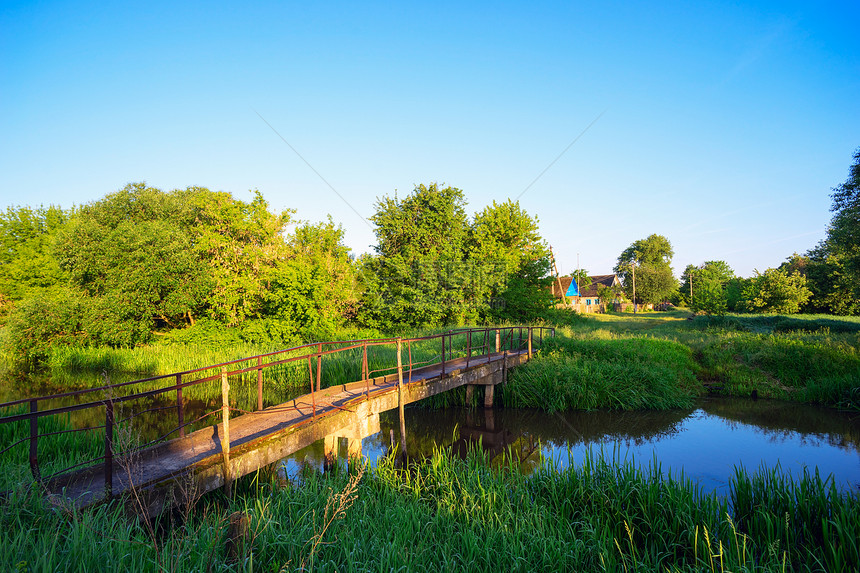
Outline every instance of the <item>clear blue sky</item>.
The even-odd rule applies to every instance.
[[[198,184],[248,200],[250,189],[259,189],[275,209],[296,208],[301,219],[319,221],[329,214],[346,229],[346,243],[359,254],[376,242],[367,220],[378,196],[409,193],[417,183],[442,182],[464,189],[472,213],[494,200],[520,197],[523,208],[540,219],[542,233],[554,249],[565,274],[579,265],[594,274],[610,272],[620,252],[635,240],[657,232],[672,240],[676,274],[687,264],[723,258],[742,276],[780,264],[789,254],[806,251],[823,238],[829,218],[830,189],[844,181],[860,138],[860,2],[617,3],[613,2],[497,3],[432,2],[427,5],[306,3],[147,2],[124,8],[97,2],[6,2],[0,6],[0,205],[82,204],[141,180],[165,190]],[[581,137],[536,181],[529,186],[581,133]],[[265,122],[301,154],[309,167]]]

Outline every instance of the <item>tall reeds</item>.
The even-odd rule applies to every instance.
[[[269,570],[364,571],[371,570],[568,571],[572,570],[641,571],[850,571],[859,561],[860,503],[855,493],[840,492],[812,472],[792,483],[778,468],[751,473],[739,468],[726,497],[704,492],[682,475],[666,475],[655,462],[646,467],[611,454],[590,453],[581,465],[562,469],[545,459],[531,477],[516,471],[516,461],[494,470],[478,451],[461,461],[438,449],[429,459],[403,468],[390,457],[362,475],[339,466],[331,473],[305,472],[299,482],[288,484],[262,474],[239,481],[233,500],[214,493],[202,498],[189,519],[176,523],[163,522],[157,552],[143,525],[127,518],[117,504],[82,513],[53,510],[34,497],[20,494],[0,508],[0,568],[44,570],[149,569],[190,570]],[[238,562],[220,540],[228,516],[238,512],[247,517],[249,535]]]

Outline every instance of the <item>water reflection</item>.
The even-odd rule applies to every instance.
[[[479,444],[493,464],[503,463],[506,452],[519,462],[522,471],[528,474],[544,456],[560,467],[583,463],[587,449],[603,449],[607,454],[635,460],[646,467],[655,460],[664,471],[691,478],[707,491],[725,489],[737,465],[750,470],[778,465],[793,475],[801,475],[804,467],[817,468],[823,476],[832,474],[839,487],[860,490],[860,417],[823,408],[763,400],[709,398],[701,400],[694,409],[653,412],[573,412],[549,414],[538,410],[505,409],[491,410],[448,409],[437,411],[414,408],[406,410],[406,449],[412,459],[430,456],[436,447],[450,447],[453,454],[460,456]],[[380,432],[364,438],[362,448],[371,463],[394,448],[391,436],[399,436],[397,411],[381,415]],[[324,452],[321,443],[299,452],[286,461],[286,472],[292,475],[302,465],[322,467]]]

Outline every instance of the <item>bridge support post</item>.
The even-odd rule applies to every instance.
[[[466,401],[467,407],[470,407],[472,403],[473,399],[474,391],[474,385],[470,384],[466,385]]]
[[[334,461],[338,454],[339,438],[335,433],[324,438],[324,450],[323,471],[326,472],[330,471],[334,466]]]
[[[494,390],[495,386],[493,384],[485,385],[484,404],[484,408],[492,408],[493,404],[494,394]]]

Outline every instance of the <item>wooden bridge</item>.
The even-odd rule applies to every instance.
[[[82,507],[133,491],[152,515],[167,506],[232,483],[235,479],[280,460],[317,440],[326,439],[327,451],[336,446],[338,436],[353,440],[350,451],[360,450],[360,438],[379,429],[379,413],[399,407],[401,440],[404,444],[403,406],[464,385],[469,399],[477,386],[484,388],[484,406],[492,407],[495,386],[505,381],[508,370],[528,360],[546,336],[554,336],[554,328],[522,326],[492,328],[460,329],[426,337],[345,341],[315,343],[188,371],[49,396],[35,397],[0,404],[0,424],[28,424],[27,436],[11,444],[1,445],[0,455],[12,455],[28,448],[31,475],[51,495],[60,496]],[[103,454],[68,468],[52,467],[53,475],[42,477],[38,443],[63,433],[94,433],[103,444]],[[128,446],[116,438],[117,427],[128,427],[134,418],[145,415],[176,418],[169,431],[147,444]],[[92,410],[103,413],[104,424],[40,433],[38,420]],[[206,389],[210,395],[220,386],[220,405],[193,420],[185,420],[189,394]],[[264,387],[288,386],[297,395],[296,378],[307,363],[304,385],[310,391],[266,406]],[[250,387],[256,381],[256,406],[244,410],[238,390]],[[44,407],[71,399],[72,404]]]

